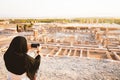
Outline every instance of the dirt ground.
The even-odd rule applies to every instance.
[[[42,57],[41,60],[40,68],[39,68],[37,80],[120,80],[120,62],[118,61],[106,60],[100,59],[102,60],[98,59],[81,58],[79,57]],[[6,70],[2,56],[1,54],[0,59],[0,80],[6,80],[7,75]]]
[[[59,57],[53,58],[53,57],[51,58],[42,58],[41,64],[39,72],[39,76],[40,76],[38,80],[40,79],[41,80],[120,80],[120,62],[113,61],[109,60],[104,60],[90,59],[86,58],[72,57]]]

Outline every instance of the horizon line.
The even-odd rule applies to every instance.
[[[0,19],[68,19],[81,18],[116,18],[116,19],[120,18],[120,16],[86,16],[74,17],[70,16],[72,17],[49,17],[45,16],[47,17],[0,17]]]

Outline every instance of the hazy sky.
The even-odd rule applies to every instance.
[[[120,17],[120,0],[0,0],[0,17],[58,17],[56,18],[65,17],[69,17],[67,18],[74,17]]]

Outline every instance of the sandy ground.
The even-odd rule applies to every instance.
[[[6,74],[6,70],[3,59],[3,54],[0,50],[0,80],[6,80],[7,75]]]
[[[38,76],[40,76],[38,80],[120,80],[120,62],[105,60],[90,59],[77,57],[58,57],[54,58],[42,58],[39,74],[41,74]]]
[[[8,28],[15,28],[16,26],[16,24],[0,24],[0,28],[5,28],[3,29]]]
[[[39,68],[37,80],[120,80],[120,63],[119,61],[105,60],[101,59],[103,60],[93,59],[86,58],[74,57],[42,57],[41,62],[40,68]],[[7,75],[6,70],[2,56],[1,54],[0,59],[0,80],[6,80]]]

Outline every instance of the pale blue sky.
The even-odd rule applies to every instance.
[[[45,17],[49,18],[50,16],[50,18],[55,17],[59,18],[66,17],[64,18],[68,17],[66,18],[75,17],[120,17],[120,0],[0,0],[0,17],[41,17],[39,18]]]

